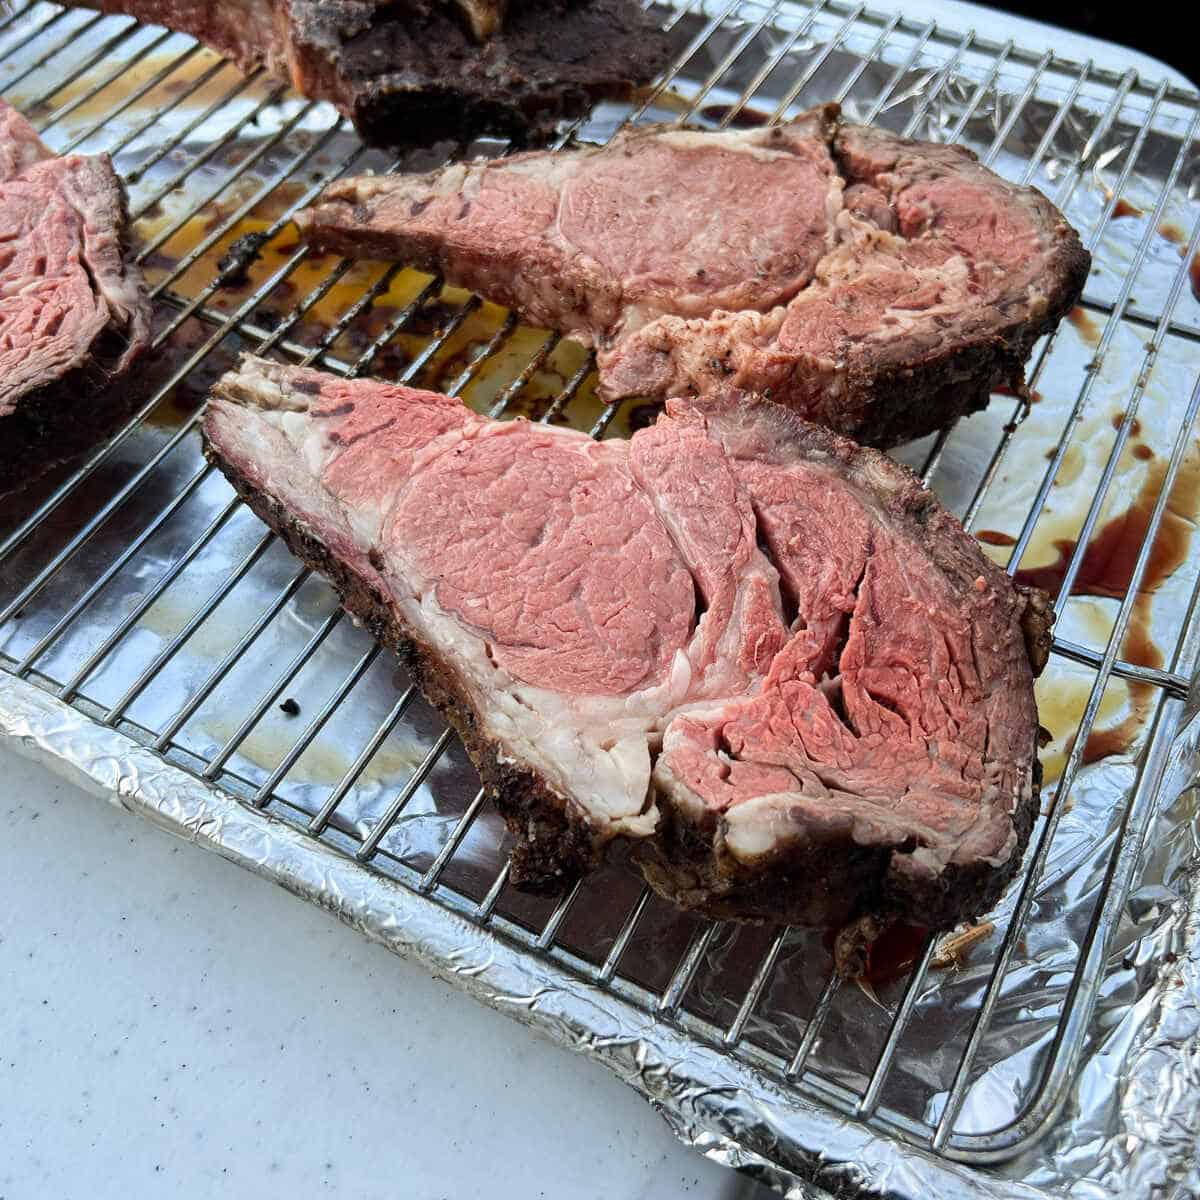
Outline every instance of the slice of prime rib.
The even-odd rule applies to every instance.
[[[635,0],[513,0],[506,6],[498,0],[242,0],[214,3],[203,0],[70,0],[76,6],[129,15],[194,36],[247,71],[264,67],[308,97],[331,102],[372,144],[398,146],[495,134],[530,144],[548,139],[559,120],[583,113],[601,99],[621,99],[656,75],[670,56],[669,40]]]
[[[126,198],[107,155],[54,157],[22,116],[0,100],[0,494],[28,482],[56,463],[96,442],[128,409],[132,392],[121,383],[134,359],[146,348],[150,333],[150,312],[141,272],[128,255]]]
[[[781,126],[710,133],[650,125],[621,133],[606,146],[457,163],[426,175],[352,178],[337,182],[297,223],[314,247],[351,256],[396,259],[428,269],[595,348],[603,398],[723,395],[731,386],[767,394],[805,416],[867,444],[885,446],[922,436],[984,406],[996,386],[1022,387],[1024,365],[1038,336],[1052,329],[1079,297],[1091,260],[1072,227],[1036,189],[1010,184],[979,164],[967,149],[904,139],[885,130],[843,123],[836,105],[825,105]]]
[[[703,408],[674,399],[656,424],[627,440],[596,441],[562,428],[485,419],[449,397],[371,381],[352,381],[249,357],[216,384],[204,422],[206,451],[249,504],[303,560],[333,581],[349,611],[406,660],[425,694],[455,725],[515,839],[511,879],[519,887],[556,893],[593,867],[614,837],[632,840],[649,883],[682,906],[721,917],[839,927],[903,919],[942,929],[989,908],[1019,864],[1038,802],[1034,674],[1045,660],[1049,615],[1044,595],[1014,585],[907,469],[770,403],[732,394]]]

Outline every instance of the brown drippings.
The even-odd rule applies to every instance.
[[[1156,689],[1150,684],[1131,680],[1126,683],[1128,694],[1128,713],[1118,724],[1104,728],[1093,728],[1083,753],[1082,763],[1086,765],[1126,751],[1149,716],[1156,698]],[[1124,656],[1131,661],[1156,669],[1163,667],[1163,654],[1151,639],[1149,629],[1149,605],[1143,597],[1136,603],[1124,645]]]
[[[855,981],[872,1002],[881,1003],[874,991],[905,977],[917,963],[929,937],[929,929],[923,925],[889,924],[866,951],[866,969]],[[969,926],[943,939],[928,964],[936,971],[944,971],[948,967],[964,966],[972,948],[995,933],[997,927],[986,919],[982,924]],[[826,936],[826,944],[833,949],[834,935],[831,930]]]
[[[669,89],[664,91],[658,91],[655,84],[639,85],[633,92],[632,99],[634,103],[649,103],[654,108],[663,109],[674,112],[684,114],[690,111],[691,104],[685,97]]]
[[[1144,461],[1148,461],[1154,457],[1154,452],[1150,446],[1144,443],[1138,443],[1133,447],[1132,452],[1133,456],[1138,459]]]
[[[1158,227],[1159,234],[1166,240],[1179,247],[1179,252],[1181,256],[1185,255],[1188,236],[1185,230],[1175,222],[1163,222]],[[1189,265],[1188,269],[1192,292],[1196,299],[1200,301],[1200,255],[1195,255]]]
[[[1072,443],[1067,448],[1060,461],[1057,473],[1054,479],[1054,486],[1060,488],[1069,488],[1078,480],[1086,465],[1086,458],[1080,443]]]
[[[872,999],[876,999],[873,992],[910,973],[922,953],[930,931],[924,926],[897,923],[885,929],[868,948],[866,970],[857,980]],[[944,938],[931,958],[930,966],[936,970],[964,966],[972,948],[992,934],[995,928],[993,923],[985,922],[959,931]]]
[[[1043,772],[1042,790],[1044,799],[1050,795],[1054,785],[1060,777],[1073,747],[1077,729],[1085,709],[1092,684],[1091,676],[1066,674],[1052,670],[1039,679],[1036,690],[1039,719],[1052,733],[1052,743],[1042,749],[1040,756]],[[1136,732],[1136,727],[1125,730],[1123,716],[1137,710],[1130,709],[1128,681],[1116,678],[1105,690],[1095,719],[1093,736],[1106,735],[1111,728],[1119,728],[1126,746]],[[1096,750],[1108,751],[1102,740],[1096,746]]]
[[[1155,669],[1163,667],[1163,654],[1150,635],[1150,600],[1156,589],[1187,561],[1200,494],[1200,471],[1194,457],[1176,479],[1153,545],[1122,648],[1122,658]],[[1151,515],[1166,475],[1166,462],[1152,461],[1138,493],[1127,510],[1109,519],[1095,532],[1083,556],[1071,594],[1121,599],[1129,588],[1136,559],[1147,536]],[[1086,764],[1127,750],[1151,713],[1157,696],[1154,686],[1135,680],[1111,680],[1081,760]],[[1059,680],[1047,695],[1038,694],[1042,723],[1059,731],[1071,728],[1082,714],[1091,680]],[[1058,538],[1053,543],[1058,558],[1046,566],[1018,570],[1015,580],[1036,586],[1056,596],[1077,542]],[[1068,738],[1061,753],[1064,760],[1072,745]],[[1119,717],[1115,724],[1103,725],[1104,720]],[[1145,457],[1154,459],[1147,446]]]
[[[1136,498],[1126,511],[1108,520],[1093,536],[1085,552],[1071,594],[1122,598],[1128,588],[1136,558],[1146,537],[1152,511],[1165,476],[1166,466],[1161,464],[1150,469]],[[1193,526],[1181,513],[1191,516],[1195,511],[1200,472],[1191,476],[1179,475],[1157,534],[1141,587],[1144,592],[1152,592],[1186,560]],[[1052,596],[1057,595],[1076,544],[1072,539],[1056,539],[1053,544],[1058,556],[1056,561],[1045,566],[1018,570],[1015,577],[1019,582],[1038,587]]]
[[[449,392],[452,386],[458,382],[461,376],[471,368],[478,358],[482,347],[477,343],[468,343],[457,353],[449,356],[439,361],[425,385],[434,391]]]
[[[731,128],[752,128],[764,126],[770,122],[770,115],[746,105],[735,112],[734,107],[726,105],[708,105],[699,110],[699,116],[719,124],[734,114],[730,123]]]
[[[438,298],[425,303],[413,316],[406,327],[406,332],[428,337],[437,336],[443,329],[457,314],[457,308]]]
[[[1105,729],[1095,730],[1090,734],[1082,756],[1081,765],[1088,765],[1125,752],[1148,716],[1148,708],[1153,696],[1153,688],[1147,684],[1138,684],[1131,688],[1131,712],[1117,725]]]
[[[992,546],[1012,546],[1016,544],[1016,538],[1004,532],[992,530],[982,530],[977,532],[975,536],[980,541]]]
[[[1115,412],[1111,418],[1111,424],[1116,431],[1121,428],[1125,415],[1123,412]],[[1136,437],[1141,434],[1142,427],[1140,421],[1135,417],[1131,424],[1130,435]]]
[[[157,112],[164,102],[164,96],[178,95],[194,84],[219,59],[212,51],[203,50],[189,60],[172,66],[176,54],[169,52],[156,53],[126,64],[119,74],[98,90],[94,89],[94,76],[89,73],[80,73],[54,92],[54,107],[66,108],[70,104],[70,120],[72,132],[98,117],[107,117],[161,72],[170,67],[170,77],[140,96],[123,114],[124,120],[131,120],[142,114]],[[226,73],[219,72],[198,87],[186,101],[187,110],[199,112],[221,98],[230,86]],[[33,115],[27,98],[20,93],[6,99]],[[50,112],[51,106],[43,102],[35,111]],[[256,99],[261,89],[256,88]],[[7,12],[9,6],[0,6]]]
[[[1120,198],[1114,208],[1112,215],[1114,219],[1126,217],[1138,217],[1144,215],[1144,211],[1123,198]]]
[[[1100,332],[1093,319],[1083,308],[1075,306],[1068,315],[1068,320],[1074,325],[1083,339],[1093,345],[1097,344],[1100,338]]]
[[[923,948],[929,932],[925,927],[903,924],[894,924],[885,929],[871,945],[867,953],[867,966],[862,978],[873,987],[881,987],[907,974],[912,968]]]

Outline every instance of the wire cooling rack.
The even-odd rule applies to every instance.
[[[189,39],[122,19],[40,3],[0,6],[0,88],[58,152],[110,153],[127,184],[139,251],[160,316],[141,409],[112,441],[13,499],[0,511],[0,667],[24,680],[253,810],[265,810],[323,848],[492,934],[563,981],[646,1014],[689,1044],[751,1067],[778,1087],[938,1156],[979,1167],[1012,1159],[1046,1136],[1093,1041],[1092,1019],[1121,968],[1118,933],[1196,661],[1196,573],[1189,551],[1200,326],[1195,92],[1163,82],[846,3],[694,3],[657,9],[679,49],[670,69],[632,105],[604,105],[560,135],[602,141],[627,121],[668,120],[723,127],[771,121],[832,97],[853,117],[922,137],[967,143],[996,171],[1044,189],[1079,229],[1097,265],[1073,319],[1037,348],[1029,370],[1033,404],[1015,397],[901,453],[1002,562],[1056,591],[1060,620],[1040,703],[1050,734],[1044,807],[1021,874],[990,925],[950,944],[922,935],[897,951],[895,969],[858,987],[838,981],[820,935],[705,922],[673,911],[618,862],[556,903],[523,897],[508,887],[503,829],[453,735],[391,660],[342,614],[329,587],[296,564],[200,457],[197,427],[206,388],[243,348],[355,376],[367,373],[442,389],[491,414],[567,423],[599,435],[625,433],[647,420],[646,405],[606,409],[594,398],[592,362],[580,348],[405,265],[361,264],[313,255],[297,241],[289,216],[340,174],[427,168],[450,156],[507,151],[492,141],[388,155],[365,148],[327,105],[303,100],[262,72],[246,76]],[[987,1097],[998,1070],[1007,1096]]]

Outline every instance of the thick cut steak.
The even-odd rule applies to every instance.
[[[1015,586],[908,471],[773,404],[733,393],[704,408],[673,399],[657,424],[626,441],[597,442],[560,428],[484,419],[449,397],[368,381],[349,381],[248,357],[216,386],[203,426],[208,455],[295,552],[334,582],[348,608],[408,661],[426,694],[455,724],[516,839],[512,878],[519,886],[557,892],[595,864],[612,838],[632,839],[649,882],[684,906],[724,917],[832,925],[903,918],[941,929],[988,908],[1019,863],[1037,804],[1035,673],[1045,659],[1048,616],[1044,596]]]
[[[191,34],[248,71],[264,67],[311,98],[329,101],[354,123],[366,141],[382,145],[427,144],[443,138],[469,139],[485,132],[527,142],[546,140],[560,119],[584,112],[600,99],[621,98],[656,75],[669,56],[669,40],[635,0],[512,0],[506,7],[497,0],[224,0],[71,0],[76,6],[96,8]]]
[[[426,268],[596,348],[603,397],[720,396],[732,386],[769,395],[802,415],[869,444],[885,446],[927,434],[984,405],[997,385],[1021,387],[1025,362],[1037,337],[1053,327],[1079,296],[1091,261],[1074,231],[1040,192],[1008,183],[979,164],[967,149],[903,139],[883,130],[841,123],[836,105],[825,105],[783,125],[746,131],[702,132],[651,126],[622,133],[606,146],[454,164],[422,176],[362,177],[339,181],[298,222],[313,246],[351,256],[393,258]]]
[[[107,156],[53,156],[21,115],[0,101],[0,494],[33,479],[55,463],[95,442],[128,408],[129,395],[119,381],[149,341],[150,317],[141,273],[127,254],[127,220],[123,190]]]

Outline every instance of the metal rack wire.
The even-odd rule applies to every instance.
[[[141,407],[118,434],[3,517],[0,566],[0,664],[253,805],[276,813],[360,861],[591,982],[857,1119],[961,1162],[981,1164],[1013,1157],[1045,1134],[1081,1059],[1114,928],[1131,882],[1197,655],[1195,590],[1161,667],[1124,651],[1153,547],[1195,436],[1200,379],[1188,380],[1142,547],[1102,645],[1058,636],[1053,654],[1091,671],[1091,683],[1063,768],[1013,894],[939,1108],[918,1115],[886,1102],[889,1084],[934,979],[935,941],[926,937],[887,1011],[871,1068],[859,1077],[816,1059],[847,989],[830,969],[787,1050],[763,1036],[761,1008],[797,933],[783,928],[767,936],[717,1019],[690,1001],[727,930],[718,923],[695,922],[667,978],[650,987],[627,967],[654,900],[644,886],[632,893],[621,920],[591,949],[563,942],[585,883],[548,909],[520,907],[501,865],[474,891],[451,878],[458,858],[490,811],[482,790],[465,795],[428,855],[413,866],[388,841],[457,746],[405,681],[358,735],[353,752],[311,803],[290,793],[299,765],[355,707],[364,683],[387,669],[378,648],[353,632],[325,589],[280,552],[198,455],[198,408],[172,407],[182,389],[199,386],[242,346],[352,376],[383,369],[403,341],[400,382],[436,380],[497,416],[514,414],[555,370],[559,384],[537,400],[537,420],[581,422],[598,438],[632,415],[589,401],[591,365],[550,332],[525,337],[516,318],[394,267],[367,276],[352,262],[319,260],[287,240],[290,217],[340,174],[406,166],[364,149],[326,106],[297,99],[261,73],[244,77],[187,38],[38,1],[0,10],[0,87],[59,152],[108,150],[125,176],[155,299],[163,315],[153,344],[164,365]],[[672,67],[634,107],[574,123],[560,138],[606,136],[622,123],[669,116],[726,127],[747,118],[775,120],[820,97],[842,101],[864,120],[885,120],[904,132],[972,142],[985,163],[1035,181],[1069,130],[1079,136],[1050,197],[1066,210],[1122,130],[1114,181],[1082,234],[1104,267],[1116,214],[1152,143],[1164,161],[1143,233],[1114,269],[1121,282],[1111,297],[1090,285],[1084,307],[1104,322],[1014,540],[1008,570],[1019,569],[1124,329],[1143,336],[1140,362],[1122,366],[1123,414],[1063,573],[1057,606],[1066,608],[1134,431],[1155,363],[1168,339],[1200,340],[1200,324],[1180,313],[1200,235],[1200,207],[1186,197],[1200,117],[1196,94],[1110,70],[833,0],[803,6],[784,0],[693,1],[661,12],[680,49]],[[979,1066],[1109,683],[1117,678],[1151,689],[1156,697],[1077,961],[1047,1054],[1031,1069],[1021,1109],[1005,1127],[983,1132],[960,1127],[959,1115]],[[258,773],[246,769],[244,751],[285,697],[329,657],[335,669],[319,702]],[[406,776],[366,821],[344,815],[399,732],[424,722]],[[969,530],[1012,461],[1025,403],[1015,399],[959,509]],[[1178,266],[1150,305],[1140,282],[1165,216],[1182,208],[1191,218]],[[240,266],[219,257],[248,223],[278,255],[242,296],[235,288]],[[202,746],[184,736],[235,680],[252,689],[221,734]],[[197,652],[245,584],[269,574],[242,632]],[[124,674],[116,673],[165,601],[184,588],[189,608]],[[950,430],[921,448],[920,474],[938,488],[958,435]],[[1056,378],[1055,334],[1037,349],[1029,386]],[[1011,170],[1014,133],[1035,121],[1035,149]],[[190,663],[166,710],[146,701]],[[173,257],[163,253],[200,221],[200,232]],[[247,661],[271,668],[246,682]],[[436,304],[436,329],[420,332]],[[483,386],[505,362],[501,384]],[[276,637],[289,619],[295,636]]]

